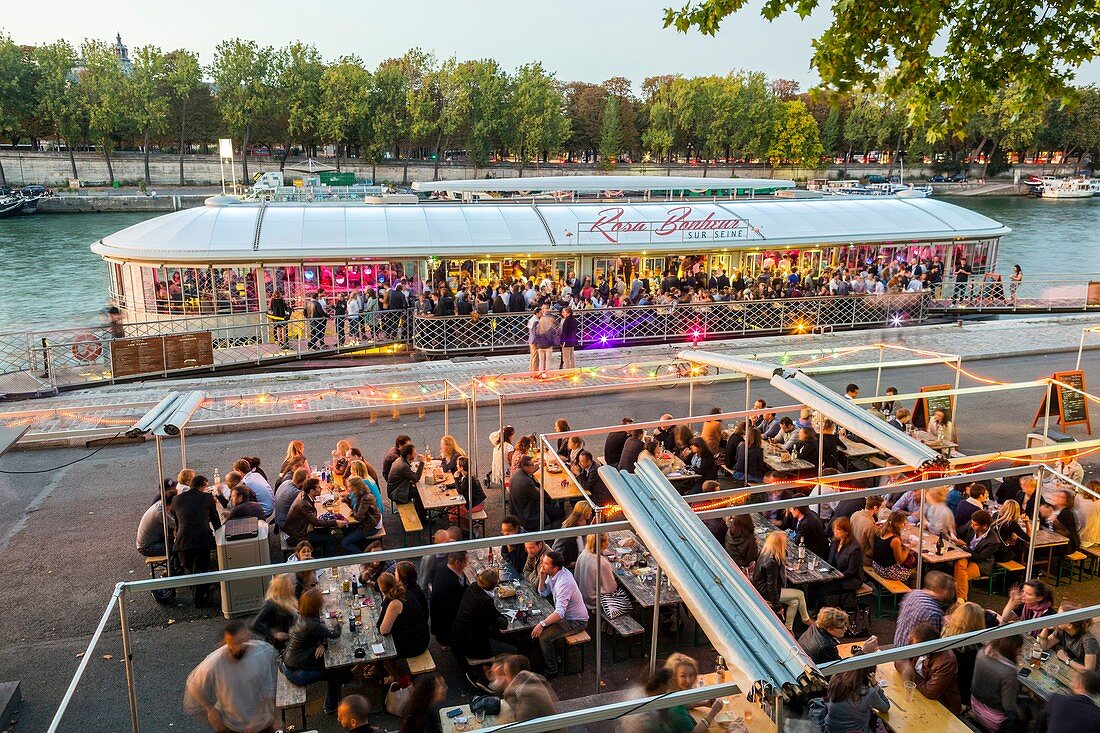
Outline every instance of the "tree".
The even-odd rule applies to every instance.
[[[566,111],[570,124],[570,135],[565,144],[571,155],[573,151],[580,151],[585,164],[591,161],[591,156],[599,146],[601,131],[601,119],[605,109],[608,96],[606,89],[599,85],[585,82],[570,82],[564,86]]]
[[[1001,87],[1009,84],[1019,90],[1013,99],[1015,113],[1042,108],[1049,99],[1063,97],[1076,67],[1100,54],[1100,16],[1094,3],[1060,0],[1032,4],[973,2],[966,0],[948,0],[942,3],[881,4],[877,3],[841,3],[832,5],[832,25],[815,41],[812,63],[826,86],[839,91],[875,88],[882,71],[892,70],[884,89],[892,97],[908,91],[906,113],[908,125],[926,125],[931,139],[962,135],[970,118],[992,101]],[[679,9],[666,8],[665,26],[674,26],[682,33],[694,28],[712,36],[726,17],[748,5],[747,0],[690,0]],[[769,22],[792,10],[804,19],[819,7],[819,0],[765,0],[760,14]]]
[[[319,138],[319,120],[322,102],[321,82],[325,67],[320,54],[314,46],[295,41],[287,48],[280,51],[277,65],[278,73],[275,83],[287,114],[286,133],[289,139],[284,142],[284,151],[280,161],[280,171],[284,170],[292,139],[296,139],[308,149],[314,148]],[[336,162],[338,171],[340,167],[340,156],[337,148]]]
[[[773,143],[768,155],[774,165],[786,161],[800,166],[815,168],[820,165],[821,158],[824,152],[817,123],[806,107],[805,103],[799,100],[783,102],[783,114],[778,122]]]
[[[970,155],[971,162],[977,161],[985,150],[987,145],[991,146],[982,163],[981,178],[985,177],[992,161],[998,153],[1016,150],[1031,144],[1034,139],[1042,118],[1042,109],[1021,112],[1019,106],[1020,90],[1014,87],[1006,87],[1001,89],[994,100],[984,106],[972,119],[969,127],[972,139],[977,141]]]
[[[608,96],[604,109],[602,123],[599,147],[599,153],[601,160],[601,166],[606,170],[610,170],[617,164],[622,145],[622,133],[619,114],[619,103],[616,97]]]
[[[457,95],[453,102],[455,118],[465,122],[462,126],[468,158],[474,166],[474,177],[477,177],[477,169],[488,164],[491,151],[505,139],[507,121],[506,114],[510,85],[508,77],[493,59],[459,63],[454,73]]]
[[[534,62],[520,67],[517,71],[512,99],[510,120],[515,140],[516,152],[519,159],[519,175],[522,176],[524,163],[529,161],[533,152],[537,166],[541,154],[560,149],[569,134],[569,121],[564,111],[564,101],[562,92],[556,85],[552,76],[545,71],[540,63]]]
[[[208,90],[201,83],[201,69],[196,55],[184,49],[178,49],[165,55],[167,67],[165,85],[168,92],[169,113],[172,119],[178,120],[178,129],[179,181],[181,186],[185,185],[184,164],[189,106],[192,98],[197,92],[209,96]]]
[[[270,47],[261,48],[253,41],[245,41],[237,38],[221,42],[216,48],[214,62],[211,69],[217,91],[218,106],[223,122],[232,134],[241,136],[243,180],[248,181],[248,156],[251,134],[257,122],[261,120],[274,96],[270,76],[271,62],[274,52]]]
[[[1094,84],[1076,90],[1076,102],[1067,114],[1059,114],[1058,118],[1063,118],[1066,129],[1064,137],[1064,148],[1068,151],[1079,151],[1090,156],[1093,164],[1088,167],[1093,167],[1100,157],[1100,109],[1100,89]]]
[[[842,132],[842,127],[841,110],[839,105],[835,104],[830,106],[829,111],[821,131],[823,149],[830,155],[835,155],[838,150],[838,146],[841,140]]]
[[[88,113],[88,135],[102,148],[108,169],[109,181],[113,186],[116,180],[110,155],[118,140],[124,133],[131,118],[127,107],[129,100],[129,83],[112,46],[98,40],[86,40],[80,48],[84,63],[78,88]]]
[[[147,45],[136,51],[127,89],[129,112],[132,121],[142,133],[143,143],[144,180],[146,185],[151,185],[149,161],[151,138],[154,133],[162,132],[167,126],[169,109],[168,64],[164,54],[157,46]]]
[[[317,118],[318,133],[322,139],[333,142],[336,149],[337,163],[339,167],[341,145],[346,149],[348,141],[362,142],[369,137],[365,128],[368,124],[372,81],[371,75],[357,56],[345,56],[325,68],[320,79],[320,106]]]
[[[76,62],[75,53],[71,45],[62,39],[50,44],[36,47],[33,52],[33,58],[37,67],[36,86],[34,91],[35,111],[39,118],[49,129],[58,143],[65,139],[71,165],[72,177],[76,179],[78,175],[73,146],[80,132],[78,121],[84,117],[80,103],[80,97],[71,90],[70,74]]]
[[[774,91],[774,84],[769,88],[766,76],[759,72],[739,72],[726,78],[727,93],[732,96],[733,109],[729,113],[732,117],[728,124],[728,137],[727,142],[734,160],[740,157],[764,159],[770,148],[776,119],[782,110]],[[731,160],[731,174],[734,164]]]
[[[0,33],[0,110],[0,137],[15,139],[23,129],[34,107],[33,98],[34,82],[33,78],[34,68],[29,62],[23,49],[18,46],[5,34]],[[6,176],[0,163],[0,185],[7,185]]]
[[[402,146],[409,135],[410,122],[406,104],[408,81],[397,62],[391,60],[382,63],[373,75],[369,105],[371,112],[371,122],[368,137],[369,142],[368,151],[376,152],[377,156],[372,162],[381,158],[385,151],[393,149],[399,158]]]
[[[670,172],[672,151],[677,141],[678,133],[677,121],[678,113],[676,101],[679,96],[677,88],[684,81],[678,76],[664,76],[647,78],[642,85],[649,113],[648,126],[642,137],[642,142],[645,147],[654,152],[659,160],[664,159],[666,163],[666,174]]]

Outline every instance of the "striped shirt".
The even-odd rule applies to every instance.
[[[939,600],[931,592],[924,590],[918,590],[907,593],[902,602],[898,617],[894,640],[894,646],[900,646],[909,644],[910,635],[915,627],[923,623],[931,624],[937,631],[941,630],[943,622],[943,608]]]

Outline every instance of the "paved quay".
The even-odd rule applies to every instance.
[[[202,389],[212,398],[191,421],[191,433],[215,432],[313,422],[364,415],[373,421],[401,410],[439,410],[445,398],[457,407],[475,377],[500,379],[498,391],[507,393],[509,403],[545,399],[558,387],[583,386],[606,392],[648,387],[658,365],[668,363],[685,344],[577,351],[577,364],[583,371],[564,384],[560,377],[544,380],[500,377],[527,372],[527,355],[490,356],[482,359],[392,363],[363,366],[337,366],[307,371],[269,371],[106,386],[66,393],[57,397],[0,405],[0,425],[31,424],[23,443],[44,446],[79,444],[89,439],[111,437],[129,425],[170,390]],[[945,324],[812,335],[792,335],[705,342],[701,348],[745,356],[759,355],[789,364],[812,366],[828,359],[831,365],[877,364],[881,347],[883,363],[926,357],[931,353],[957,355],[969,361],[1076,351],[1084,329],[1100,324],[1097,316],[1063,316]],[[1100,348],[1100,334],[1085,337],[1085,349]],[[489,390],[478,389],[479,402],[498,400]]]

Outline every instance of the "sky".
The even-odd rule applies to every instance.
[[[599,82],[616,75],[631,79],[637,91],[644,78],[672,72],[688,76],[726,73],[735,69],[762,71],[772,78],[795,79],[807,90],[819,81],[810,66],[812,40],[828,26],[830,2],[804,22],[791,13],[770,24],[759,16],[760,0],[751,0],[748,7],[726,20],[715,38],[663,28],[663,7],[682,5],[686,0],[423,0],[414,2],[327,0],[311,3],[298,0],[173,1],[155,0],[52,0],[49,13],[8,13],[1,28],[18,43],[35,44],[65,38],[77,46],[86,36],[112,40],[118,32],[129,49],[152,43],[166,50],[183,47],[199,53],[203,65],[211,63],[217,42],[232,37],[252,38],[262,45],[282,46],[297,40],[314,44],[328,60],[348,53],[360,56],[370,68],[417,45],[443,58],[454,55],[460,60],[491,57],[510,70],[530,61],[540,61],[561,80]],[[1079,83],[1100,82],[1100,62],[1081,69]]]

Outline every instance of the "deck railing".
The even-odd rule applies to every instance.
[[[1016,312],[1020,313],[1062,311],[1081,311],[1100,310],[1100,276],[1076,274],[1063,276],[1025,277],[1021,283],[1013,283],[1006,276],[1000,281],[974,279],[962,283],[954,281],[945,282],[935,296],[933,307],[964,310],[971,312]]]

